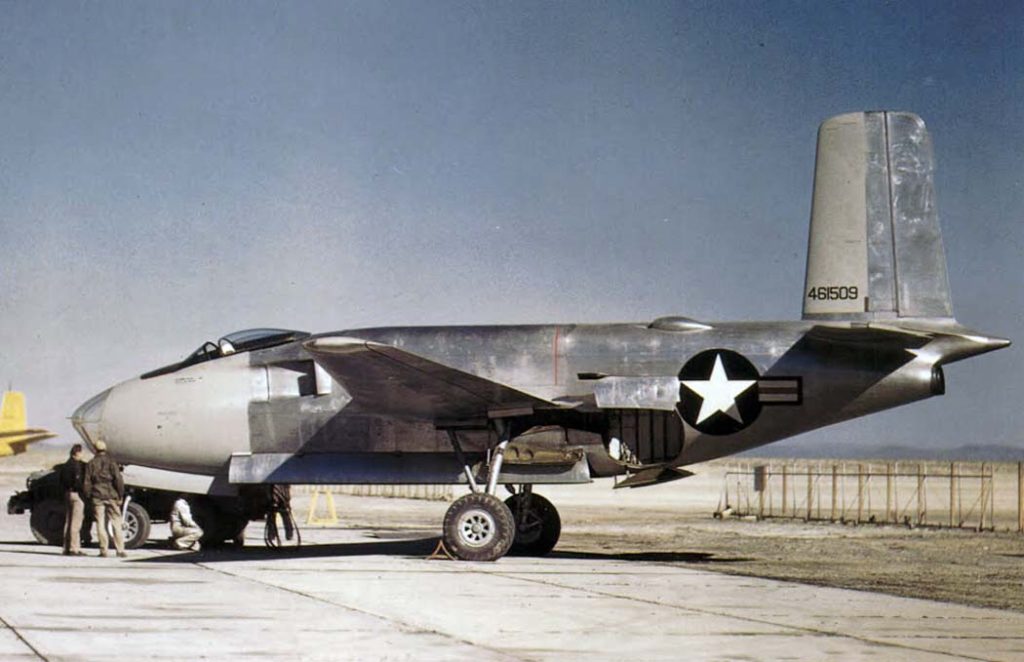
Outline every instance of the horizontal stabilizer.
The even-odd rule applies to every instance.
[[[32,430],[27,431],[4,433],[0,438],[0,457],[20,454],[25,452],[29,444],[55,437],[55,434],[44,430]]]

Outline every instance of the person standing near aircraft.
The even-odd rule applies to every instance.
[[[84,488],[84,477],[86,465],[81,459],[83,448],[81,444],[74,444],[70,451],[68,460],[62,465],[59,475],[59,480],[64,496],[66,515],[63,540],[63,555],[83,555],[81,548],[81,532],[84,514],[84,500],[82,495]]]
[[[107,452],[107,447],[104,441],[100,440],[95,443],[96,456],[86,466],[84,481],[85,495],[92,499],[100,550],[99,556],[104,557],[108,556],[108,536],[106,528],[108,515],[113,529],[114,544],[119,557],[126,557],[123,538],[123,527],[121,510],[124,494],[124,485],[120,468]]]
[[[181,494],[174,503],[170,515],[170,522],[173,544],[179,550],[190,549],[199,544],[199,539],[203,536],[203,531],[194,519],[192,515],[190,506],[184,494]]]

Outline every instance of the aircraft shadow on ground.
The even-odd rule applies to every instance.
[[[260,560],[371,556],[396,556],[424,559],[435,551],[439,539],[435,537],[413,539],[321,544],[309,544],[298,547],[270,548],[252,544],[241,549],[228,547],[196,551],[186,551],[145,558],[128,559],[137,563],[207,563]],[[675,551],[640,552],[630,551],[588,552],[556,549],[545,557],[551,559],[706,564],[726,564],[746,562],[752,560],[744,557],[720,557],[708,552]],[[27,548],[24,550],[9,550],[14,553],[52,555],[60,551],[33,541],[0,541],[0,545],[6,545]],[[159,550],[170,551],[165,543],[149,541],[141,550],[128,551],[131,556],[142,550]],[[93,545],[82,547],[88,556],[97,554],[97,548]]]
[[[750,558],[736,557],[720,557],[711,553],[701,552],[678,552],[674,551],[652,552],[594,552],[560,551],[556,549],[548,554],[547,558],[589,560],[608,560],[638,562],[644,562],[712,564],[738,563],[750,561]]]
[[[251,545],[243,549],[226,548],[197,551],[189,551],[134,560],[139,563],[207,563],[260,560],[371,556],[390,556],[425,559],[437,549],[438,537],[431,537],[408,540],[399,540],[341,543],[315,544],[284,548],[269,548]],[[751,560],[739,557],[720,557],[705,552],[599,552],[561,551],[555,550],[545,557],[551,559],[600,560],[611,561],[710,564],[738,563]]]
[[[0,540],[0,545],[20,546],[37,547],[44,547],[41,543],[35,541],[21,540],[14,540],[6,541]]]
[[[48,556],[61,556],[59,548],[53,548],[36,543],[20,542],[8,542],[0,541],[0,545],[22,546],[24,549],[3,550],[4,553],[13,554]]]
[[[356,556],[401,556],[417,558],[424,558],[430,555],[436,547],[439,538],[428,538],[408,540],[318,544],[312,544],[295,547],[273,548],[251,545],[241,549],[227,547],[198,551],[183,551],[179,553],[134,560],[140,563],[209,563],[254,560],[293,559]]]
[[[61,555],[61,546],[40,543],[36,541],[20,540],[0,540],[0,545],[5,546],[24,548],[20,549],[2,550],[7,553],[43,555],[48,556]],[[85,556],[94,556],[98,554],[98,546],[94,543],[83,543],[81,549]],[[153,541],[148,541],[141,549],[145,550],[166,549],[166,545]],[[116,552],[111,544],[109,551],[112,556]]]

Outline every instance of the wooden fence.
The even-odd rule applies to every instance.
[[[719,511],[741,516],[799,518],[807,521],[894,524],[1024,532],[1024,463],[846,462],[792,460],[783,462],[752,462],[727,471]]]
[[[310,494],[318,490],[324,492],[354,496],[362,496],[412,499],[438,501],[452,501],[454,497],[454,489],[453,485],[415,484],[397,484],[375,485],[296,485],[293,489],[293,494]]]

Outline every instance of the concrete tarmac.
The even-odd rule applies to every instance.
[[[507,660],[606,659],[765,660],[871,659],[876,660],[1024,660],[1024,614],[871,593],[721,574],[654,561],[565,552],[541,559],[508,557],[490,565],[424,559],[437,541],[431,530],[377,531],[354,529],[305,530],[305,545],[299,550],[268,551],[257,545],[241,551],[191,553],[150,547],[130,552],[130,559],[65,556],[16,533],[15,526],[28,527],[22,517],[4,517],[0,547],[0,659],[92,660],[137,659]],[[262,533],[254,523],[249,532],[257,541]]]

